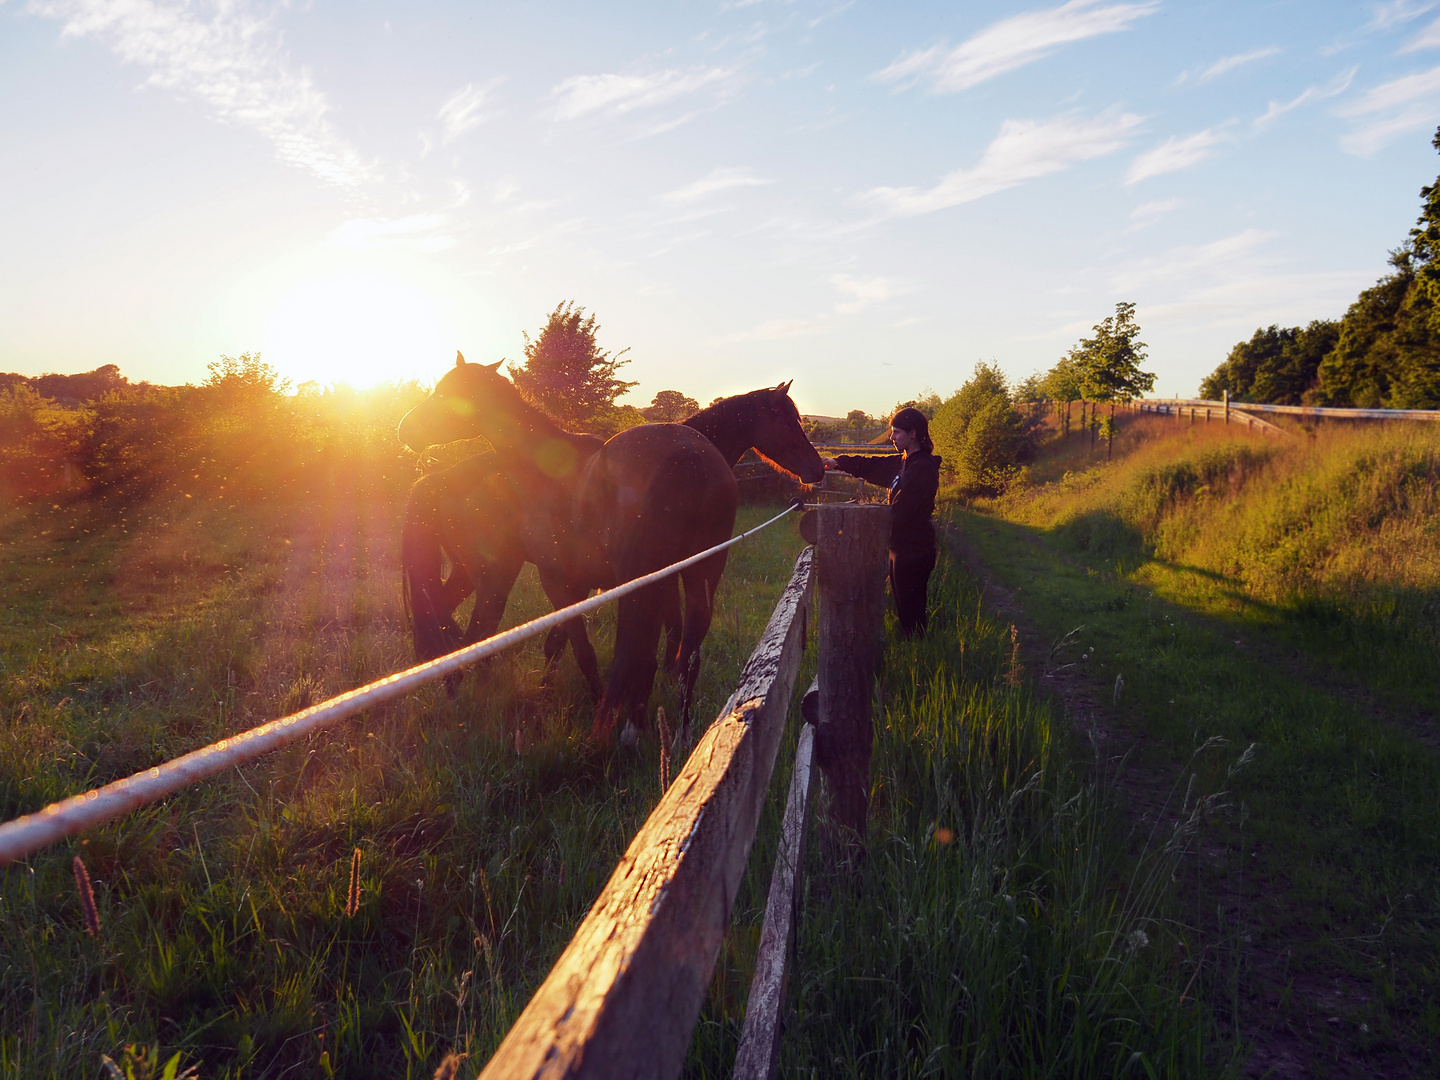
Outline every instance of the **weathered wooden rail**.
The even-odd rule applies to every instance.
[[[1144,399],[1131,404],[1141,411],[1168,413],[1182,419],[1187,413],[1193,423],[1198,417],[1208,422],[1212,418],[1226,423],[1243,422],[1250,426],[1278,432],[1284,431],[1251,414],[1259,413],[1290,416],[1313,420],[1409,421],[1440,422],[1440,410],[1374,409],[1276,405],[1241,402],[1230,399],[1227,392],[1220,400],[1202,399]]]
[[[673,1078],[681,1070],[762,814],[815,604],[811,587],[818,585],[820,617],[818,677],[802,708],[807,721],[801,731],[736,1069],[742,1078],[769,1078],[778,1063],[786,988],[796,938],[813,762],[824,773],[832,807],[832,831],[846,851],[863,842],[872,734],[870,708],[882,626],[888,507],[856,504],[822,505],[802,519],[802,534],[813,543],[798,557],[793,574],[729,701],[695,748],[635,838],[566,949],[481,1074],[484,1078]]]

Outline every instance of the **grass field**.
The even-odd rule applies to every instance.
[[[539,690],[539,642],[532,642],[468,676],[456,701],[433,689],[210,782],[3,872],[0,965],[0,1076],[70,1076],[98,1068],[99,1056],[133,1040],[179,1049],[208,1076],[307,1074],[428,1076],[442,1046],[486,1056],[550,964],[659,794],[654,756],[599,758],[581,745],[591,708],[568,658],[550,695]],[[398,582],[398,506],[381,485],[369,497],[324,499],[316,505],[245,506],[186,498],[124,510],[86,501],[11,512],[0,526],[5,551],[0,658],[4,665],[0,811],[8,818],[85,787],[103,783],[410,663]],[[733,551],[701,677],[698,712],[703,721],[718,711],[784,583],[801,542],[791,521]],[[80,853],[95,884],[102,935],[86,937],[69,862]],[[507,625],[548,610],[533,574],[526,573],[507,610]],[[344,915],[353,851],[361,851],[359,913]],[[608,654],[613,612],[591,624],[602,657]],[[674,710],[674,688],[663,682],[656,700]]]
[[[635,756],[597,756],[581,742],[591,708],[568,658],[551,692],[540,690],[538,642],[468,675],[457,699],[426,691],[4,870],[0,892],[0,1077],[87,1075],[130,1042],[176,1054],[205,1077],[429,1075],[449,1048],[469,1054],[462,1076],[482,1064],[561,949],[660,792],[654,742]],[[1216,1069],[1209,1011],[1181,995],[1197,964],[1170,907],[1170,876],[1193,840],[1200,800],[1185,795],[1180,829],[1133,843],[1111,781],[1050,707],[1031,693],[1008,625],[983,615],[976,583],[948,556],[937,573],[935,632],[921,645],[894,645],[888,654],[875,761],[871,856],[856,877],[839,877],[814,854],[785,1069],[852,1076],[979,1069],[997,1075],[1195,1075]],[[404,485],[380,459],[331,488],[298,498],[238,501],[179,491],[123,502],[86,497],[13,506],[1,520],[0,812],[7,818],[141,768],[407,664],[410,649],[399,603],[396,524]],[[801,541],[789,521],[733,551],[706,650],[697,713],[703,723],[720,708],[788,576]],[[741,1025],[789,761],[786,749],[686,1069],[689,1076],[728,1075]],[[81,854],[95,887],[101,934],[87,936],[69,862]],[[527,572],[507,611],[507,625],[546,610],[536,582]],[[609,653],[612,615],[591,623],[602,661]],[[354,852],[360,852],[358,910],[346,914]],[[674,688],[661,679],[655,701],[674,712]],[[739,525],[755,524],[769,508],[745,508]]]
[[[1222,427],[1144,420],[1127,427],[1108,466],[1074,446],[1049,455],[1035,471],[1032,485],[962,514],[962,529],[1045,641],[1069,640],[1084,648],[1094,717],[1129,753],[1133,810],[1143,816],[1151,790],[1179,774],[1194,747],[1213,737],[1256,748],[1253,765],[1233,781],[1234,808],[1208,829],[1182,890],[1207,968],[1196,986],[1257,1074],[1273,1068],[1280,1074],[1433,1076],[1440,1044],[1437,973],[1440,969],[1440,771],[1434,723],[1440,536],[1434,512],[1440,432],[1399,428],[1328,429],[1287,440],[1248,439]],[[1201,777],[1218,783],[1217,764]]]

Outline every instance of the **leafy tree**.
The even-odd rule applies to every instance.
[[[694,399],[674,390],[662,390],[655,395],[650,406],[640,411],[648,421],[661,423],[680,422],[700,411],[699,403]]]
[[[1433,321],[1435,303],[1428,290],[1417,283],[1417,265],[1410,249],[1403,248],[1391,253],[1390,262],[1395,271],[1362,292],[1343,318],[1335,347],[1320,364],[1317,400],[1321,405],[1400,408],[1433,408],[1440,404],[1440,329]]]
[[[1093,326],[1093,338],[1083,339],[1070,351],[1068,358],[1074,363],[1083,400],[1098,402],[1128,401],[1154,388],[1155,374],[1141,371],[1139,365],[1145,361],[1145,344],[1138,339],[1140,329],[1135,320],[1135,303],[1119,302],[1114,315]]]
[[[510,371],[515,385],[530,402],[543,410],[564,426],[578,428],[591,424],[615,407],[615,399],[636,383],[616,379],[616,371],[628,361],[620,359],[628,349],[617,353],[601,350],[596,341],[597,327],[594,314],[586,316],[584,308],[570,300],[557,305],[535,338],[525,334],[525,364]]]
[[[1418,266],[1417,275],[1421,286],[1427,293],[1432,305],[1430,313],[1432,330],[1440,331],[1440,295],[1440,176],[1436,182],[1421,189],[1422,210],[1416,226],[1410,233],[1412,258]],[[1440,152],[1440,128],[1438,126],[1431,145]]]
[[[943,402],[939,394],[932,389],[927,387],[915,398],[897,402],[886,415],[887,420],[903,409],[908,408],[915,408],[923,414],[927,420],[931,420]]]
[[[261,353],[246,353],[237,358],[226,355],[207,365],[209,375],[202,386],[223,401],[236,403],[264,401],[275,395],[287,393],[290,383],[282,379],[274,367],[262,361]]]
[[[1219,367],[1202,381],[1199,394],[1204,398],[1217,399],[1227,390],[1232,399],[1249,402],[1291,405],[1304,404],[1313,397],[1321,361],[1334,348],[1339,336],[1340,323],[1332,320],[1314,320],[1306,327],[1283,328],[1276,325],[1256,330],[1249,341],[1238,343]]]
[[[1008,382],[998,366],[981,362],[976,365],[972,377],[936,411],[930,426],[931,437],[949,472],[963,485],[974,490],[992,491],[1004,488],[1033,453],[1033,438],[1025,419],[1015,408]]]
[[[1063,403],[1065,410],[1061,414],[1063,426],[1063,435],[1068,437],[1071,421],[1071,406],[1074,401],[1081,399],[1083,393],[1079,371],[1076,363],[1069,355],[1061,359],[1044,377],[1042,381],[1043,392],[1052,402]]]

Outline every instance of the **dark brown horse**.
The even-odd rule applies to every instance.
[[[590,590],[570,572],[588,561],[560,541],[568,531],[575,478],[581,465],[604,445],[595,437],[564,432],[539,415],[496,424],[495,452],[473,456],[448,469],[424,477],[413,486],[406,508],[402,545],[405,590],[417,658],[426,660],[491,635],[497,627],[520,569],[525,561],[536,564],[546,595],[557,608],[582,600]],[[473,437],[462,400],[442,399],[427,418],[424,436],[402,419],[401,438],[417,448]],[[581,617],[553,630],[545,640],[546,676],[568,640],[595,699],[602,695],[598,666]],[[467,629],[461,633],[452,613],[473,590],[477,598]],[[469,375],[487,374],[508,386],[492,365],[471,365],[457,352],[456,371]],[[443,556],[449,556],[450,575],[443,575]]]
[[[823,477],[822,463],[802,430],[786,384],[723,401],[682,424],[644,425],[618,434],[575,470],[569,519],[553,504],[543,508],[544,525],[532,533],[548,535],[548,542],[537,545],[553,575],[581,596],[592,587],[605,588],[660,568],[730,538],[738,499],[732,465],[751,446],[774,465],[811,484]],[[484,435],[500,456],[543,461],[542,448],[569,437],[535,409],[492,366],[465,364],[462,359],[437,385],[433,395],[402,419],[399,437],[412,448]],[[679,604],[679,588],[672,577],[620,600],[615,653],[593,731],[599,742],[609,741],[618,719],[636,728],[644,725],[662,624],[675,619]],[[713,615],[714,593],[726,561],[723,552],[682,573],[686,606],[677,645],[667,649],[667,661],[677,667],[682,687],[682,731],[688,726],[701,645]],[[569,472],[556,483],[570,484]]]
[[[524,502],[553,486],[553,480],[539,471],[506,466],[497,453],[485,453],[468,458],[447,469],[429,474],[415,483],[407,501],[402,538],[403,595],[410,618],[416,658],[424,661],[492,635],[498,627],[510,592],[525,561],[533,561],[525,543],[531,536],[522,525]],[[545,672],[541,682],[548,682],[553,666],[568,640],[596,701],[603,694],[598,666],[581,617],[553,629],[544,642]],[[578,599],[565,583],[541,570],[541,585],[556,608]],[[454,620],[454,611],[472,592],[476,599],[465,631]],[[446,683],[453,693],[458,674]],[[443,572],[446,557],[450,565],[448,576]],[[592,452],[602,444],[595,439]]]

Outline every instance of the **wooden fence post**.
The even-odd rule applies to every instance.
[[[1228,389],[1222,390],[1222,396],[1224,411],[1224,421],[1227,426],[1230,422],[1230,395]]]
[[[816,574],[819,614],[818,665],[819,719],[815,741],[815,757],[830,795],[830,817],[835,824],[850,833],[846,843],[853,849],[863,847],[868,809],[869,769],[873,739],[872,708],[873,685],[882,649],[890,514],[888,506],[838,504],[819,507],[816,512]]]

